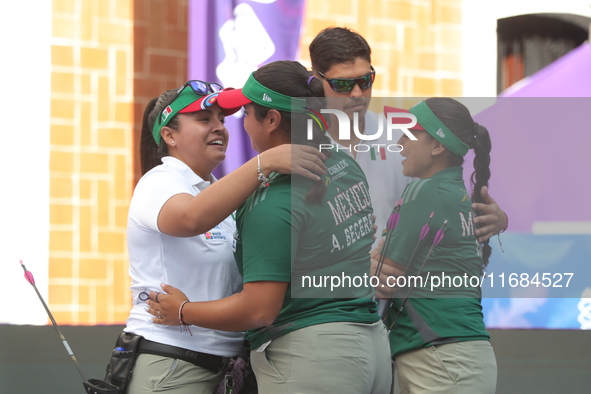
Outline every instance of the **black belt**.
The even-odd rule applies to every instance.
[[[137,351],[139,354],[144,353],[174,358],[189,362],[195,365],[206,369],[212,372],[217,373],[224,369],[227,365],[230,358],[203,353],[160,343],[148,340],[144,338],[144,339],[140,341]]]

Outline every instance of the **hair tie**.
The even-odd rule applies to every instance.
[[[480,126],[477,122],[474,122],[473,130],[474,136],[475,137],[476,137],[478,130]]]
[[[307,83],[308,87],[309,86],[311,82],[311,80],[315,78],[314,75],[312,75],[308,78]]]

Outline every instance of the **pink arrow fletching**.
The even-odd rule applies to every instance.
[[[425,224],[422,228],[420,235],[420,240],[424,239],[428,233],[430,229],[431,228],[427,225],[429,224]]]
[[[24,271],[24,276],[27,281],[32,285],[35,285],[35,282],[34,277],[32,273],[26,269],[21,259],[20,264]]]
[[[26,271],[24,275],[26,280],[32,285],[35,285],[35,281],[32,273],[28,271]]]
[[[392,214],[389,219],[387,225],[388,230],[393,230],[397,225],[399,221],[400,215],[398,212],[396,212]]]
[[[440,230],[438,230],[434,239],[434,241],[433,243],[435,246],[438,245],[443,238],[444,236],[444,229],[447,223],[447,220],[445,220]]]
[[[435,237],[434,241],[434,245],[438,245],[443,238],[444,236],[444,232],[442,230],[438,230]]]
[[[430,230],[429,223],[431,219],[434,215],[434,211],[433,213],[432,211],[427,222],[422,228],[420,235],[420,240],[424,239]]]

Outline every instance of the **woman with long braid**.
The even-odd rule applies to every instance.
[[[385,263],[399,268],[406,273],[396,281],[401,286],[393,296],[385,324],[389,327],[392,357],[395,361],[401,393],[471,393],[495,393],[497,371],[495,358],[484,323],[481,304],[481,290],[477,282],[488,262],[491,251],[488,241],[479,243],[474,233],[472,202],[482,202],[480,191],[483,186],[488,186],[491,143],[487,129],[475,123],[465,105],[451,98],[430,98],[407,110],[385,107],[385,113],[411,112],[417,119],[417,125],[411,129],[416,141],[410,140],[405,134],[398,142],[402,147],[404,176],[420,178],[408,185],[402,197],[397,225],[386,238],[387,250],[381,250]],[[462,177],[464,156],[470,149],[474,149],[475,155],[472,179],[474,193],[469,197]],[[436,239],[436,231],[443,228],[443,239]],[[421,232],[427,222],[430,229],[430,233]]]

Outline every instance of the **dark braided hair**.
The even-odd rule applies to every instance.
[[[296,98],[306,98],[307,106],[319,112],[324,104],[324,91],[322,82],[315,78],[311,78],[308,70],[297,61],[276,61],[260,67],[254,74],[255,79],[264,86],[279,93]],[[281,115],[280,127],[289,137],[292,144],[310,145],[318,148],[320,144],[326,144],[330,143],[325,130],[313,121],[313,136],[312,140],[307,140],[307,120],[311,119],[307,113],[302,113],[278,111]],[[306,202],[320,202],[327,189],[323,178],[313,184],[306,197]],[[254,114],[259,121],[265,118],[270,109],[253,102]]]
[[[474,171],[471,175],[471,182],[473,189],[471,198],[473,202],[484,203],[481,193],[482,186],[488,186],[488,182],[491,174],[489,166],[490,162],[491,140],[487,129],[474,121],[468,109],[461,103],[451,98],[435,97],[424,100],[434,114],[463,142],[475,151],[475,157],[473,163]],[[486,268],[490,256],[492,251],[488,240],[483,243],[483,268]],[[450,152],[452,166],[463,166],[464,158]]]

